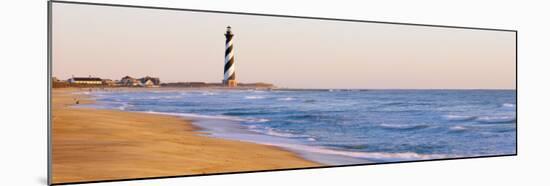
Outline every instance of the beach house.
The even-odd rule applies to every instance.
[[[102,81],[103,85],[112,86],[116,86],[117,84],[117,82],[113,80],[109,79],[103,79]]]
[[[136,79],[129,76],[127,76],[123,77],[120,81],[120,84],[123,86],[128,86],[132,87],[135,86],[140,86],[140,81]]]
[[[139,79],[133,78],[129,76],[125,76],[119,81],[119,85],[129,87],[159,87],[160,85],[160,80],[159,78],[147,76]]]
[[[68,80],[69,83],[74,84],[92,85],[101,85],[102,83],[102,79],[97,77],[93,77],[89,76],[91,77],[73,77]]]
[[[139,79],[140,85],[140,86],[145,87],[159,87],[160,85],[160,79],[158,78],[147,76]]]

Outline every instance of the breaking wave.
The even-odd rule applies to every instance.
[[[287,101],[291,101],[296,99],[292,97],[286,97],[284,98],[279,98],[276,100]]]
[[[319,147],[296,144],[269,143],[261,143],[263,144],[277,146],[285,148],[292,149],[299,151],[304,151],[332,155],[338,155],[350,157],[355,158],[370,159],[387,160],[391,161],[396,160],[408,160],[431,159],[435,159],[450,158],[455,156],[450,155],[436,154],[421,154],[413,152],[388,153],[382,152],[366,152],[344,151],[336,150]]]
[[[259,118],[244,118],[231,116],[221,115],[206,115],[190,113],[180,113],[160,112],[150,111],[146,111],[143,113],[147,113],[165,115],[178,116],[192,118],[213,119],[225,120],[241,122],[250,122],[261,123],[270,121],[269,119]]]
[[[496,116],[472,116],[452,115],[446,115],[445,118],[450,121],[474,121],[480,123],[508,123],[517,121],[515,116],[504,115]]]
[[[474,120],[478,117],[474,116],[457,115],[446,115],[444,116],[447,120],[452,121],[469,121]]]
[[[273,136],[289,138],[307,138],[308,140],[311,139],[309,138],[314,139],[310,141],[315,141],[315,139],[307,135],[294,134],[290,133],[280,132],[275,130],[275,129],[268,127],[259,126],[255,125],[251,125],[247,128],[251,131],[252,131],[256,132]]]
[[[516,122],[516,117],[514,116],[484,116],[476,118],[478,119],[475,120],[482,123],[490,123],[488,124],[497,123],[507,123]]]
[[[459,126],[453,126],[449,128],[450,131],[457,132],[461,132],[466,131],[469,129],[463,126],[457,125]]]
[[[379,125],[380,128],[392,130],[413,130],[422,129],[430,127],[429,125],[419,124],[421,125],[413,125],[395,124],[383,124]]]
[[[512,108],[516,107],[516,104],[510,103],[505,103],[500,106],[505,107]]]
[[[266,97],[262,96],[245,96],[244,100],[245,99],[263,99]]]
[[[210,92],[204,92],[200,95],[206,95],[207,96],[214,95],[218,95],[218,93]]]

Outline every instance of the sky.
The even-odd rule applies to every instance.
[[[387,24],[319,20],[243,15],[166,10],[53,3],[52,12],[52,72],[54,77],[65,79],[75,76],[91,76],[110,79],[119,79],[127,75],[134,77],[152,76],[159,77],[162,82],[221,82],[223,75],[225,40],[224,31],[229,24],[232,28],[237,81],[246,83],[259,82],[274,83],[277,87],[292,88],[398,89],[516,89],[515,32],[510,32]]]

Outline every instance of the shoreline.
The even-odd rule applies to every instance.
[[[52,167],[53,183],[149,177],[207,174],[214,173],[313,167],[318,167],[322,164],[308,160],[293,152],[279,147],[207,136],[199,127],[186,118],[156,114],[86,108],[76,108],[72,107],[78,99],[80,104],[88,104],[93,103],[89,96],[82,94],[73,94],[89,88],[80,89],[65,88],[61,89],[52,89]]]
[[[363,159],[372,155],[358,153],[327,149],[323,147],[316,146],[312,146],[305,144],[301,141],[295,139],[291,139],[275,135],[271,135],[255,131],[251,131],[240,123],[247,119],[235,117],[204,115],[193,113],[176,113],[166,112],[144,111],[129,111],[120,108],[116,109],[110,108],[86,107],[93,104],[84,104],[82,108],[91,108],[103,110],[110,110],[135,113],[177,117],[189,121],[196,131],[202,133],[199,135],[220,139],[265,145],[293,153],[306,160],[311,161],[325,165],[343,165],[352,164],[373,163],[374,161]],[[156,88],[145,88],[145,91],[179,91],[183,90],[190,91],[219,91],[223,89],[193,88],[162,89]],[[126,92],[144,92],[143,88],[119,88],[115,89],[100,89],[94,90],[101,92],[117,91]],[[370,158],[374,160],[378,158]],[[89,91],[82,91],[86,93]]]
[[[370,160],[362,159],[346,153],[348,152],[327,149],[320,147],[310,146],[294,139],[291,139],[278,136],[269,135],[254,131],[248,130],[247,127],[241,125],[239,121],[223,118],[212,118],[212,116],[181,113],[144,112],[137,112],[140,113],[150,113],[164,115],[183,117],[192,121],[193,125],[200,129],[197,131],[206,132],[205,136],[229,140],[233,140],[276,147],[294,153],[307,160],[323,164],[324,165],[340,165],[357,164],[372,163]]]

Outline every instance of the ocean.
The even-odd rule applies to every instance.
[[[153,113],[180,116],[190,119],[210,136],[218,138],[245,141],[276,146],[295,152],[307,159],[330,165],[356,164],[481,156],[516,154],[516,90],[279,90],[264,90],[169,89],[137,89],[135,90],[97,91],[88,93],[97,101],[93,104],[80,106],[102,109],[114,109],[127,111]]]

